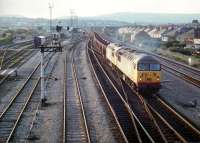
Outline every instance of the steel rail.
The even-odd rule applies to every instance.
[[[123,98],[120,93],[119,91],[114,84],[107,74],[105,70],[103,68],[98,59],[96,57],[98,65],[100,66],[105,76],[106,76],[110,83],[118,94],[121,99],[129,112],[130,114],[131,112],[131,116],[133,116],[135,120],[136,120],[140,127],[141,127],[148,138],[152,143],[156,143],[155,142],[148,132],[144,127],[138,118],[132,110],[131,108]],[[93,53],[95,57],[97,55],[95,55],[93,50],[91,50]]]
[[[80,84],[79,83],[77,75],[77,68],[75,64],[74,57],[73,58],[74,54],[75,51],[73,49],[72,53],[73,51],[72,55],[72,59],[71,57],[72,63],[73,77],[74,77],[77,91],[78,98],[81,106],[82,115],[84,123],[85,129],[86,134],[88,143],[92,142],[91,141],[90,135],[89,132],[88,125],[85,113],[85,110],[81,94]]]
[[[118,119],[118,118],[108,99],[106,95],[105,91],[102,86],[99,80],[96,72],[93,65],[90,57],[88,51],[88,46],[87,48],[87,55],[89,60],[90,66],[91,67],[94,74],[94,75],[99,87],[100,87],[100,89],[106,101],[113,116],[115,120],[115,121],[117,124],[121,134],[125,142],[128,143],[128,141],[119,122]]]
[[[176,65],[181,66],[187,70],[190,70],[192,73],[197,74],[200,76],[200,69],[195,68],[188,65],[186,65],[182,63],[175,61],[166,57],[164,57],[160,55],[149,52],[148,53],[160,59],[169,63],[172,63]]]
[[[141,50],[134,46],[134,48],[141,51],[156,57],[159,58],[159,59],[169,63],[175,64],[182,67],[182,69],[183,67],[185,71],[186,70],[192,73],[192,74],[196,74],[196,75],[200,76],[200,69],[195,68],[184,64],[173,60],[166,57],[164,57],[160,55],[144,50]],[[200,80],[197,79],[185,73],[170,67],[164,64],[161,64],[167,68],[172,70],[178,73],[179,74],[183,75],[184,77],[179,76],[179,77],[192,84],[195,85],[195,86],[200,88]],[[171,71],[167,70],[165,70],[169,72]],[[130,45],[129,43],[128,45]],[[174,72],[173,74],[175,74]]]
[[[67,68],[66,70],[67,66],[66,67],[67,63],[67,58],[65,58],[64,61],[64,70],[63,85],[63,127],[62,134],[63,132],[62,137],[62,143],[65,143],[66,141],[66,98],[67,94],[66,96],[67,92],[67,88],[66,90],[67,87],[66,86],[67,78],[66,80],[67,72]]]
[[[38,85],[41,78],[39,77],[37,80],[36,84],[34,85],[33,89],[30,94],[23,107],[21,111],[20,110],[20,114],[19,114],[17,119],[10,133],[8,138],[7,139],[6,143],[9,143],[14,132],[17,126],[17,125],[19,122],[22,116],[22,115],[26,108],[28,104],[28,103],[33,95],[35,90]]]
[[[161,120],[162,120],[162,123],[163,121],[165,125],[179,138],[181,142],[186,143],[188,142],[176,131],[177,130],[173,128],[166,120],[166,119],[163,118],[151,105],[147,103],[148,106],[152,112],[152,114],[156,114],[157,117]],[[156,118],[155,115],[154,118]]]
[[[23,46],[26,47],[26,48],[21,49],[18,51],[16,51],[18,52],[14,54],[10,54],[12,55],[8,57],[7,58],[3,58],[1,66],[1,69],[4,65],[8,65],[9,63],[10,62],[15,59],[15,58],[23,55],[27,53],[26,52],[24,49],[29,48],[27,47],[31,47],[31,45],[27,45],[29,46]],[[5,55],[3,56],[5,57]]]
[[[34,74],[39,67],[40,66],[40,62],[34,69],[26,80],[20,88],[18,92],[17,91],[17,95],[16,93],[15,95],[11,100],[7,106],[3,111],[2,113],[1,111],[0,118],[1,119],[3,117],[6,112],[10,107],[13,103],[13,102],[16,98],[19,94],[20,96],[20,94],[23,90],[28,82]]]
[[[163,65],[161,65],[165,67],[166,68],[161,68],[164,70],[178,77],[179,77],[184,80],[199,88],[200,88],[200,80],[196,79],[197,78],[192,77],[187,74],[183,72],[180,72],[180,71],[169,66]],[[172,72],[173,71],[175,72]]]
[[[1,80],[0,78],[0,86],[4,83],[9,76],[10,75],[8,75],[4,76]],[[24,60],[24,58],[21,59],[23,60],[18,62],[20,63],[19,64],[20,65],[16,68],[18,68],[23,64],[26,62],[24,61],[23,63],[22,61]],[[13,65],[11,65],[7,68],[11,68]],[[28,55],[29,58],[32,54],[29,54],[31,55]],[[15,66],[18,63],[15,63],[14,63]],[[47,55],[44,57],[47,57],[48,53]],[[22,62],[21,64],[20,62]]]
[[[169,105],[164,101],[160,98],[156,96],[155,98],[154,96],[150,99],[147,97],[145,97],[145,101],[147,102],[148,106],[154,115],[156,116],[170,128],[171,128],[174,133],[182,140],[182,142],[194,141],[194,142],[198,141],[199,143],[200,139],[200,131],[189,122],[176,111],[175,110],[174,108]]]
[[[186,123],[184,124],[186,124],[195,132],[197,132],[195,133],[199,135],[200,138],[200,130],[198,129],[188,121],[187,122],[187,118],[186,120],[180,113],[176,113],[178,112],[176,111],[162,99],[159,97],[157,97],[160,102],[168,109],[175,115],[184,122]]]
[[[22,92],[27,84],[28,84],[32,77],[38,69],[40,66],[40,62],[34,69],[23,84],[20,88],[19,90],[12,98],[6,107],[7,108],[4,108],[3,112],[1,112],[0,116],[0,120],[2,120],[2,119],[10,108],[11,108],[17,98]],[[15,130],[20,119],[22,115],[22,114],[27,106],[29,101],[33,94],[40,80],[40,77],[36,79],[36,83],[31,91],[31,92],[28,97],[28,98],[25,103],[25,104],[22,105],[22,109],[20,111],[16,118],[18,118],[14,121],[13,119],[14,124],[11,128],[11,130],[8,135],[6,139],[6,143],[8,143],[10,140]],[[48,60],[46,64],[46,66],[47,66],[50,60]]]
[[[161,136],[164,142],[167,143],[167,139],[166,139],[164,134],[160,128],[158,124],[150,111],[146,103],[142,97],[141,98],[141,94],[140,96],[136,91],[132,90],[132,89],[127,83],[126,86],[128,86],[132,91],[135,95],[137,98],[138,96],[138,98],[143,106],[141,106],[145,108],[144,109],[148,115],[149,117],[153,122],[153,123],[155,126],[158,132]],[[124,86],[122,82],[123,82],[121,78],[118,76],[119,80],[120,79],[122,90],[123,88],[123,93],[124,91],[127,96],[126,89],[125,91]],[[132,110],[134,110],[133,108]]]

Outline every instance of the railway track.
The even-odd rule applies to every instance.
[[[169,73],[170,73],[186,81],[191,84],[192,84],[197,87],[200,88],[200,70],[197,69],[181,63],[175,61],[159,55],[157,54],[155,54],[151,52],[147,52],[145,51],[147,53],[155,57],[160,61],[163,68],[162,69]]]
[[[200,77],[200,69],[194,68],[190,66],[183,64],[179,62],[177,62],[171,59],[169,59],[165,57],[152,53],[149,53],[152,55],[158,58],[167,64],[167,63],[170,64],[175,67],[179,67],[180,69],[186,73],[192,74],[190,75],[192,76],[196,76]]]
[[[127,84],[122,80],[121,80],[123,84],[122,88],[123,88],[125,92],[126,92],[129,99],[129,104],[132,104],[132,108],[135,108],[138,103],[135,102],[142,102],[144,105],[146,109],[152,117],[154,121],[157,125],[162,133],[163,136],[165,140],[165,142],[172,143],[177,142],[181,143],[185,143],[187,142],[171,125],[169,125],[167,121],[163,118],[154,112],[154,109],[149,106],[141,95],[136,92]],[[130,99],[134,97],[135,98],[134,96],[136,96],[140,101],[135,100],[137,101],[132,102],[133,99]]]
[[[123,97],[129,105],[130,106],[137,121],[141,123],[145,129],[149,134],[149,135],[152,139],[151,142],[175,142],[173,141],[182,142],[186,142],[180,135],[169,127],[165,125],[166,124],[162,121],[159,122],[159,124],[152,115],[147,106],[142,98],[138,96],[138,94],[132,91],[133,90],[129,88],[123,80],[117,81],[116,82],[116,77],[117,73],[111,74],[116,76],[111,77],[111,78],[113,82],[117,87],[117,90],[118,88],[120,92],[125,92]],[[142,142],[147,142],[145,138],[143,136],[142,138]],[[120,81],[122,86],[120,87],[119,85]],[[140,132],[140,128],[137,126],[139,130]],[[113,79],[114,77],[115,79],[115,80]],[[120,90],[121,87],[121,91]]]
[[[135,48],[137,50],[144,52],[153,56],[160,60],[163,67],[165,67],[162,69],[182,79],[191,84],[192,84],[197,87],[200,88],[200,70],[189,66],[175,61],[159,55],[151,52],[142,50],[137,48],[138,47],[131,45],[133,44],[126,44],[126,43],[124,44],[130,47]],[[108,39],[113,42],[117,40],[113,40],[107,36],[102,36]],[[120,42],[119,40],[116,41]]]
[[[126,92],[126,97],[124,95],[124,99],[125,98],[128,97],[128,101],[129,105],[133,108],[131,108],[136,115],[144,126],[144,127],[148,128],[150,126],[148,125],[145,126],[146,122],[147,123],[144,118],[146,117],[144,116],[148,114],[142,114],[141,104],[140,106],[137,105],[141,102],[146,104],[147,108],[146,110],[149,110],[150,114],[152,114],[153,117],[157,125],[162,133],[164,137],[164,141],[162,142],[184,142],[182,143],[191,142],[198,142],[199,140],[199,131],[193,126],[187,122],[184,121],[186,120],[182,118],[175,121],[173,119],[178,117],[172,114],[173,113],[178,114],[173,110],[171,114],[167,113],[167,107],[164,111],[163,108],[160,112],[164,114],[165,114],[165,116],[161,115],[157,112],[156,112],[158,108],[159,111],[162,106],[154,103],[151,104],[154,105],[154,108],[145,102],[146,102],[142,96],[136,94],[138,93],[134,93],[130,90],[132,90],[126,83],[122,81],[125,85],[123,86],[124,90],[122,90]],[[149,131],[151,136],[154,136],[153,139],[155,139],[157,134],[154,134],[156,133],[151,131],[151,133],[147,128],[147,131]],[[133,100],[133,95],[139,96],[139,100],[134,98]],[[140,107],[137,112],[134,108],[137,108]],[[150,101],[152,101],[152,98],[150,98]],[[173,122],[175,124],[173,124],[169,122]],[[147,140],[143,140],[144,143]],[[158,140],[154,142],[160,142]],[[118,83],[114,83],[115,85]],[[168,119],[171,118],[171,120]],[[137,114],[139,113],[140,115]]]
[[[76,64],[74,58],[74,50],[75,50],[74,48],[71,54],[71,64],[69,69],[68,69],[66,64],[66,68],[69,70],[65,71],[65,76],[66,75],[71,77],[67,77],[71,79],[73,79],[69,81],[68,85],[66,85],[64,89],[65,91],[65,101],[64,106],[65,105],[64,111],[67,113],[64,112],[64,121],[65,119],[66,121],[66,116],[69,116],[68,113],[70,114],[70,118],[74,120],[70,120],[70,124],[66,124],[69,122],[65,121],[62,122],[65,122],[66,127],[64,131],[63,140],[65,140],[65,142],[82,142],[80,143],[85,142],[90,143],[91,141],[89,132],[88,127],[87,118],[86,120],[85,110],[82,98],[81,93],[80,87],[77,75],[77,69]],[[75,90],[73,96],[68,96],[66,87],[70,86],[70,85],[75,87],[76,91]],[[66,108],[66,104],[67,104],[67,109],[65,109]],[[66,74],[66,71],[67,72],[69,73]]]
[[[21,119],[21,122],[20,120],[19,125],[22,125],[15,131],[17,132],[13,135],[12,142],[21,142],[22,140],[26,143],[33,139],[34,137],[32,135],[32,131],[36,122],[37,122],[37,115],[39,112],[40,107],[41,103],[41,99],[40,94],[36,94],[40,92],[40,86],[38,86],[34,92],[35,92],[31,99],[30,98],[29,104],[26,108],[25,112],[24,110],[25,115],[27,115],[27,112],[32,113],[32,118],[28,119]],[[46,74],[49,75],[51,75],[53,73],[55,65],[56,65],[58,59],[57,54],[53,53],[49,53],[45,56],[46,58],[48,54],[51,54],[48,62],[46,66]],[[48,83],[51,78],[50,79],[47,75],[46,77],[46,90],[49,83]],[[22,127],[23,129],[23,131],[19,131],[21,130]],[[24,123],[23,124],[23,125],[20,124]],[[27,129],[24,129],[25,128]]]
[[[186,65],[175,61],[159,55],[157,54],[151,53],[153,52],[143,51],[146,53],[151,55],[155,57],[160,61],[163,68],[162,69],[169,73],[170,73],[178,77],[195,86],[199,88],[200,88],[200,70],[197,69]],[[135,48],[137,49],[136,46]]]
[[[165,142],[192,142],[199,142],[200,132],[199,130],[185,119],[172,108],[168,105],[161,99],[160,98],[156,99],[155,98],[154,96],[150,95],[143,99],[143,96],[140,95],[134,92],[134,91],[131,87],[121,80],[124,85],[123,88],[123,92],[126,92],[126,96],[123,97],[128,100],[130,107],[132,103],[132,109],[137,115],[137,111],[135,112],[134,108],[137,108],[138,103],[141,102],[145,104],[152,115],[156,123],[160,129],[165,138]],[[139,101],[135,99],[136,98],[132,99],[134,95],[138,96],[140,101]],[[143,113],[141,109],[138,109],[139,113]],[[144,119],[139,120],[143,123],[144,123]],[[117,85],[117,81],[113,84]],[[113,74],[116,76],[117,74],[118,73]],[[145,101],[148,99],[148,102]],[[151,133],[155,134],[152,132],[151,132]]]
[[[66,90],[67,86],[66,88],[67,78],[66,79],[67,75],[67,58],[64,58],[64,70],[63,74],[64,72],[63,79],[63,124],[62,128],[63,126],[62,131],[62,143],[65,143],[66,141],[66,103],[67,89]]]
[[[29,55],[33,52],[30,48],[30,50],[25,50],[30,46],[26,46],[26,48],[20,50],[13,54],[12,54],[9,56],[4,55],[4,59],[1,66],[2,66],[1,69],[11,68],[15,66],[18,62],[19,61],[23,60],[23,57],[25,57]]]
[[[15,57],[18,59],[14,62],[10,61],[7,62],[11,64],[7,64],[7,67],[6,68],[10,69],[14,68],[18,68],[26,62],[26,60],[27,60],[36,53],[36,51],[32,52],[33,51],[28,51],[30,52],[24,53],[19,57]],[[7,78],[8,80],[9,75],[8,74],[4,76],[0,76],[0,87],[6,80]]]
[[[137,94],[136,92],[131,92],[133,91],[129,89],[125,82],[118,77],[117,79],[117,75],[119,74],[115,73],[108,72],[109,75],[112,80],[112,81],[119,91],[121,91],[121,94],[124,95],[123,97],[129,105],[131,109],[134,114],[136,119],[140,122],[148,133],[151,138],[152,138],[153,142],[167,142],[167,140],[165,137],[165,136],[156,122],[149,111],[147,106],[146,105]],[[145,141],[144,139],[143,142]]]
[[[3,58],[1,62],[0,61],[1,65],[1,68],[5,68],[9,66],[10,63],[19,57],[28,52],[26,51],[31,49],[28,49],[33,46],[29,44],[30,45],[25,45],[22,47],[18,47],[21,49],[15,48],[8,49],[8,52],[7,49],[2,50],[0,51],[4,53],[0,53],[2,54],[1,58]]]
[[[6,58],[0,63],[1,69],[9,69],[16,68],[16,66],[20,67],[22,64],[26,62],[25,60],[29,58],[33,55],[35,54],[35,52],[29,51],[28,52],[23,50],[19,50],[21,51],[16,52],[18,53],[12,54],[8,57]],[[0,75],[0,85],[3,84],[4,80],[5,82],[6,80],[9,76],[10,75],[4,75],[6,76]]]
[[[180,134],[175,131],[173,127],[172,127],[167,124],[166,124],[165,120],[160,120],[162,119],[158,116],[154,116],[153,112],[150,109],[148,105],[141,95],[136,92],[127,84],[122,80],[121,79],[122,83],[122,87],[126,93],[128,97],[129,101],[129,103],[131,106],[133,111],[137,114],[137,110],[136,112],[134,108],[137,108],[138,106],[138,103],[142,103],[146,111],[152,119],[152,120],[159,130],[159,131],[163,138],[164,142],[171,143],[177,142],[182,143],[186,143],[186,141]],[[139,117],[141,116],[140,120],[144,125],[144,126],[148,128],[148,124],[147,126],[145,126],[146,122],[146,120],[142,118],[145,118],[145,114],[141,112],[140,112]],[[156,132],[150,131],[147,129],[150,133],[152,137],[156,138]],[[138,111],[140,111],[140,109],[143,106],[139,106],[140,107]],[[156,142],[158,142],[157,140]]]
[[[145,96],[145,100],[141,95],[140,97],[149,109],[152,115],[155,119],[160,128],[164,133],[164,134],[167,133],[165,136],[167,140],[167,141],[172,142],[176,139],[180,140],[182,142],[200,142],[199,138],[200,136],[200,130],[190,123],[176,111],[171,107],[164,102],[163,100],[158,97],[153,96],[153,98],[151,94],[151,96]],[[164,70],[173,74],[189,82],[198,87],[200,87],[200,70],[196,69],[169,59],[162,57],[158,55],[154,55],[161,60],[163,67],[164,65]],[[177,138],[171,138],[173,137],[171,136],[175,137]],[[129,97],[132,96],[131,94]]]
[[[39,68],[40,64],[38,64],[35,68],[33,72],[32,72],[24,83],[19,90],[12,98],[9,102],[8,104],[3,110],[0,115],[0,142],[4,143],[4,142],[6,143],[10,141],[15,130],[19,122],[21,117],[29,102],[40,80],[40,76],[39,78],[38,75],[40,72]],[[50,60],[48,60],[45,67],[47,66]]]
[[[16,43],[5,45],[0,48],[5,48],[3,49],[8,48],[16,48],[27,45],[28,44],[32,44],[33,42],[33,40],[27,40],[27,41]]]
[[[145,100],[147,101],[148,106],[154,115],[155,116],[159,116],[159,118],[163,120],[169,126],[183,138],[187,142],[200,142],[200,130],[193,125],[189,122],[183,117],[174,109],[168,105],[160,98],[156,96],[152,96],[150,99],[148,96],[145,96]]]
[[[172,66],[162,64],[162,67],[165,67],[161,69],[165,70],[167,72],[172,74],[182,79],[195,86],[199,88],[200,88],[200,80],[197,78],[193,77],[187,73],[184,72],[177,69],[178,68],[170,67]]]
[[[151,53],[153,52],[143,51],[144,52],[151,55],[155,57],[160,61],[163,68],[162,69],[169,73],[170,73],[178,77],[195,86],[199,88],[200,88],[200,70],[197,69],[186,65],[175,61],[164,57],[157,54]],[[137,49],[136,46],[135,48]]]
[[[112,98],[112,94],[113,96],[115,93],[113,89],[108,89],[106,91],[106,87],[107,85],[107,89],[109,83],[105,84],[101,84],[104,82],[101,82],[107,80],[99,73],[101,73],[100,69],[96,63],[95,65],[95,61],[94,56],[92,59],[92,52],[91,54],[88,50],[88,56],[90,60],[91,66],[92,64],[93,71],[100,87],[103,94],[110,109],[112,114],[114,117],[120,131],[123,137],[125,142],[129,142],[127,141],[130,140],[131,136],[134,137],[136,137],[134,141],[137,142],[138,142],[136,134],[133,133],[135,129],[135,128],[132,123],[132,120],[127,111],[125,107],[119,98],[115,97]],[[107,96],[109,93],[111,96]],[[125,122],[129,122],[126,124],[125,126]],[[113,91],[114,93],[111,92]],[[115,102],[116,104],[113,103]],[[123,126],[122,124],[123,122]]]
[[[127,142],[142,142],[143,140],[146,142],[155,142],[152,138],[151,136],[134,113],[133,112],[130,107],[127,103],[123,98],[121,94],[112,82],[111,80],[101,66],[99,62],[94,60],[95,59],[94,56],[91,60],[93,64],[91,65],[95,66],[99,65],[101,67],[94,67],[96,70],[97,77],[99,77],[99,80],[100,84],[104,90],[105,94],[105,97],[114,115],[116,120],[119,124],[118,125],[121,130],[122,134],[126,137]],[[110,88],[109,88],[111,83],[114,89]],[[103,70],[105,75],[100,74]],[[91,54],[91,53],[88,54],[92,57]],[[159,138],[160,139],[155,139],[157,140],[161,139]],[[101,69],[102,71],[99,70]]]

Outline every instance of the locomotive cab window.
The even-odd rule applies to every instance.
[[[150,71],[160,71],[161,69],[161,68],[160,64],[150,64]]]
[[[149,71],[150,67],[149,68],[149,64],[144,63],[140,63],[139,65],[138,63],[138,70],[141,71]]]

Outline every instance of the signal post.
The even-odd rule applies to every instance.
[[[40,50],[41,54],[41,99],[42,105],[45,105],[45,103],[47,100],[46,96],[48,95],[46,95],[45,82],[45,77],[44,72],[45,74],[44,60],[44,56],[45,52],[62,52],[62,48],[61,43],[54,45],[40,46],[41,52]]]

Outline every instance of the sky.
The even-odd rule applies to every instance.
[[[200,0],[0,0],[0,16],[10,15],[13,16],[22,16],[34,18],[49,18],[49,9],[48,7],[49,3],[53,4],[53,18],[68,16],[70,15],[70,9],[74,9],[78,16],[93,16],[102,15],[120,12],[124,12],[145,13],[182,13],[186,14],[195,13],[200,13]]]

